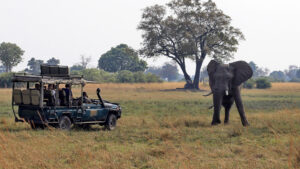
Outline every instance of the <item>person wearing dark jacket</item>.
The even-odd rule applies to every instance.
[[[73,93],[72,95],[71,85],[70,84],[66,84],[64,89],[63,90],[65,91],[67,104],[70,105],[72,105]]]

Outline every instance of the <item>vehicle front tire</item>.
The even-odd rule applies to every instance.
[[[67,116],[62,116],[59,121],[59,128],[62,130],[70,130],[72,126],[72,123],[69,117]]]
[[[109,114],[106,121],[105,125],[105,129],[110,130],[114,130],[116,127],[117,122],[117,118],[115,114]]]

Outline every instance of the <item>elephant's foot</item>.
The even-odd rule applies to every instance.
[[[228,125],[229,123],[228,119],[227,121],[226,119],[224,122],[225,125]]]
[[[215,120],[217,121],[212,121],[211,125],[217,125],[221,123],[221,121],[219,120]]]
[[[247,120],[243,121],[242,120],[242,125],[245,127],[250,126],[250,125]]]

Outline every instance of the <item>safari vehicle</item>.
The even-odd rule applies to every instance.
[[[82,76],[73,76],[69,75],[69,69],[65,66],[55,66],[41,65],[41,75],[14,74],[12,80],[13,84],[12,107],[16,122],[28,122],[32,128],[42,128],[49,126],[58,127],[65,130],[69,130],[74,125],[84,127],[88,127],[94,124],[98,124],[105,127],[106,129],[111,130],[115,129],[117,121],[121,116],[121,108],[118,103],[111,103],[102,99],[100,95],[100,88],[97,89],[97,93],[98,99],[89,99],[88,103],[84,100],[86,100],[83,96],[83,88],[87,82],[83,78]],[[81,97],[76,98],[72,98],[70,94],[71,88],[67,93],[65,89],[59,89],[60,85],[67,85],[69,86],[74,85],[79,85],[81,89]],[[55,94],[51,95],[45,87],[50,84],[54,87]],[[69,95],[65,94],[69,93]]]

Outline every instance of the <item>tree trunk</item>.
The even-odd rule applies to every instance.
[[[9,66],[6,65],[5,68],[6,73],[10,72],[9,69],[10,71]]]
[[[186,81],[186,83],[184,87],[186,89],[192,89],[193,87],[193,83],[191,78],[186,71],[186,69],[185,65],[181,64],[179,64],[180,67],[184,75],[184,77]]]
[[[202,65],[205,58],[205,57],[206,56],[202,57],[201,58],[196,60],[196,67],[194,80],[193,85],[195,89],[199,89],[200,72],[201,70]]]

